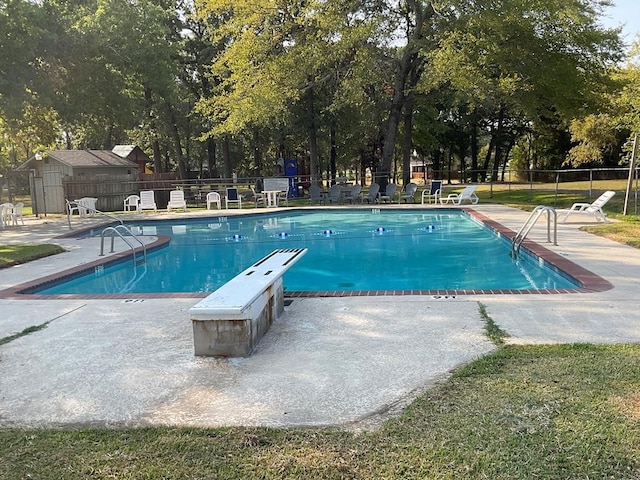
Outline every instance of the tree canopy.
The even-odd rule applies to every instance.
[[[404,182],[409,181],[408,158],[416,153],[441,170],[455,161],[460,169],[471,168],[475,181],[497,173],[510,159],[553,168],[568,164],[615,164],[623,138],[640,127],[640,76],[634,50],[624,65],[620,30],[604,28],[598,21],[609,0],[398,0],[39,0],[0,0],[0,106],[2,138],[0,161],[6,166],[16,165],[36,150],[61,146],[68,148],[110,148],[119,143],[135,143],[153,155],[155,171],[175,170],[182,176],[252,176],[270,172],[278,157],[297,157],[307,162],[312,181],[347,170],[370,168],[382,183],[393,179],[401,164]]]

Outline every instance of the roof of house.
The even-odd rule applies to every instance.
[[[116,145],[112,150],[112,152],[124,158],[126,158],[138,147],[135,145]]]
[[[58,161],[73,168],[78,167],[90,167],[97,168],[101,167],[108,168],[116,167],[139,168],[136,163],[120,156],[108,150],[54,150],[45,153],[50,158]],[[27,168],[29,164],[37,160],[33,156],[17,169]]]

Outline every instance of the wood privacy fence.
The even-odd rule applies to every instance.
[[[93,197],[98,199],[96,206],[97,209],[103,211],[113,211],[122,210],[124,199],[129,195],[138,193],[138,184],[137,175],[115,175],[69,176],[62,179],[64,194],[65,198],[72,200],[87,197]]]

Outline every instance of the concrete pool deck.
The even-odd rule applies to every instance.
[[[46,327],[0,345],[0,426],[76,426],[83,425],[134,426],[154,424],[192,426],[266,426],[343,425],[358,428],[373,424],[399,410],[421,392],[448,376],[451,370],[493,350],[493,345],[485,338],[478,304],[482,303],[493,320],[510,335],[508,342],[520,344],[589,342],[598,343],[628,343],[640,341],[640,321],[636,296],[640,286],[640,251],[578,230],[589,218],[571,218],[572,223],[558,225],[558,247],[546,243],[546,222],[539,222],[528,237],[612,283],[614,288],[605,292],[543,295],[505,295],[297,298],[286,309],[284,316],[272,326],[251,357],[239,359],[198,358],[193,355],[193,337],[187,310],[197,302],[196,298],[132,298],[109,300],[47,300],[0,298],[0,339],[22,332],[25,328],[42,325]],[[0,290],[95,260],[99,250],[97,239],[59,239],[54,237],[69,231],[65,218],[26,219],[26,226],[0,230],[0,244],[54,241],[69,250],[65,253],[0,271]],[[474,209],[516,232],[529,214],[500,205],[477,205]],[[171,213],[171,218],[206,214],[201,212]]]

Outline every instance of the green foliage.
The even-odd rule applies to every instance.
[[[616,127],[615,119],[606,114],[599,114],[597,115],[589,115],[581,119],[575,119],[571,122],[570,129],[572,136],[572,141],[578,144],[569,150],[568,163],[573,166],[578,167],[582,165],[600,165],[604,164],[607,157],[610,159],[618,149],[619,143]]]

